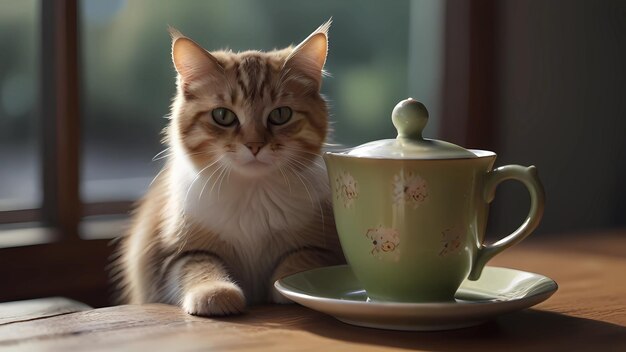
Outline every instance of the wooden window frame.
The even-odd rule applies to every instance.
[[[55,1],[42,1],[41,42],[41,107],[40,116],[42,120],[43,201],[42,206],[42,221],[45,226],[57,229],[64,240],[75,240],[79,238],[78,227],[82,211],[79,190],[80,155],[79,150],[80,145],[79,64],[78,0],[60,0]]]
[[[497,87],[498,61],[496,46],[497,25],[499,4],[497,0],[447,0],[445,12],[444,56],[443,101],[441,132],[442,139],[470,148],[477,149],[497,150],[497,120],[495,116]]]
[[[0,224],[38,222],[43,226],[58,231],[60,239],[70,241],[80,238],[79,225],[83,217],[97,215],[127,214],[130,210],[134,201],[122,201],[87,203],[82,203],[80,197],[80,147],[81,143],[80,90],[80,36],[78,0],[40,0],[40,7],[40,107],[39,111],[42,166],[41,181],[43,200],[40,208],[0,211]]]
[[[81,147],[80,88],[80,37],[78,0],[40,0],[40,106],[39,110],[42,172],[41,181],[43,198],[41,208],[0,211],[0,224],[24,224],[23,228],[2,231],[1,236],[11,244],[0,249],[0,276],[2,280],[0,292],[0,301],[6,301],[60,295],[80,300],[95,306],[102,306],[112,303],[108,276],[106,269],[114,247],[110,245],[110,238],[88,240],[81,224],[85,216],[129,213],[132,201],[107,202],[83,204],[80,198],[80,153]],[[111,238],[119,233],[120,227],[114,225],[109,233]]]

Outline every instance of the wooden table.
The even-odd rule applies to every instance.
[[[553,297],[531,309],[509,314],[478,327],[442,332],[397,332],[355,327],[337,321],[333,318],[297,305],[253,307],[243,316],[214,319],[199,318],[184,314],[177,307],[155,304],[136,306],[123,306],[95,309],[64,299],[15,302],[0,304],[0,350],[35,351],[74,351],[78,350],[97,351],[236,351],[241,350],[266,351],[391,351],[408,349],[431,351],[626,351],[626,231],[605,234],[591,233],[575,237],[561,236],[545,239],[534,238],[494,259],[490,264],[541,273],[555,279],[561,288]]]

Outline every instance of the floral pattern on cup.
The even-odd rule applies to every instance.
[[[393,201],[395,206],[408,205],[414,209],[416,209],[428,198],[428,189],[426,181],[423,178],[411,171],[401,171],[400,173],[395,175],[392,182],[393,188]]]
[[[336,195],[337,199],[341,199],[345,208],[351,208],[358,197],[358,183],[350,173],[344,171],[337,176],[335,180],[335,187]]]
[[[381,225],[377,227],[368,229],[365,236],[371,241],[372,245],[371,254],[380,258],[387,255],[392,254],[394,258],[398,258],[399,253],[398,248],[400,244],[400,237],[397,229],[390,228],[386,228]]]
[[[460,230],[456,227],[452,228],[449,228],[441,232],[441,249],[438,256],[444,257],[459,252],[461,248],[461,242],[462,234]]]

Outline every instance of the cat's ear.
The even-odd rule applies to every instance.
[[[319,90],[321,84],[322,77],[324,73],[323,68],[326,60],[328,49],[328,31],[332,22],[331,18],[312,33],[302,42],[297,46],[287,58],[282,70],[294,71],[305,76],[314,82]]]
[[[172,59],[176,70],[184,82],[191,82],[198,79],[210,77],[218,77],[223,74],[224,70],[217,59],[195,42],[181,34],[178,30],[170,27],[169,31],[172,38]]]

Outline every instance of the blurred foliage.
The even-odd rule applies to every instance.
[[[38,91],[38,56],[38,0],[0,0],[0,144],[5,145],[18,142],[32,141],[36,130],[36,112]]]
[[[153,147],[158,144],[159,132],[164,125],[173,93],[175,72],[170,61],[170,43],[166,26],[172,25],[210,50],[223,48],[268,50],[298,43],[323,22],[332,17],[334,21],[330,34],[330,52],[326,69],[333,75],[325,80],[323,91],[330,101],[335,130],[335,141],[349,145],[394,135],[388,119],[390,108],[405,95],[406,89],[409,0],[395,1],[392,6],[381,0],[310,1],[252,0],[171,1],[155,0],[83,0],[79,2],[81,13],[82,109],[84,117],[85,142],[120,143],[140,147],[136,140],[143,140]],[[0,127],[0,136],[4,142],[22,141],[36,131],[36,119],[39,70],[39,2],[35,0],[1,0],[0,5]]]
[[[228,48],[238,51],[253,49],[266,51],[298,43],[332,16],[333,22],[330,32],[330,49],[326,69],[332,75],[324,80],[322,91],[329,100],[334,131],[332,141],[348,146],[395,135],[389,116],[394,104],[406,96],[410,0],[397,0],[392,3],[381,0],[290,0],[177,0],[79,0],[82,134],[81,184],[83,199],[87,201],[135,198],[141,195],[160,166],[160,162],[151,162],[151,158],[161,150],[160,139],[175,89],[175,72],[172,65],[168,25],[174,26],[209,50]],[[45,0],[0,0],[0,165],[8,164],[12,167],[0,170],[0,199],[36,198],[39,182],[37,143],[39,117],[38,113],[39,67],[47,58],[40,53],[40,2]]]
[[[133,144],[140,140],[152,145],[158,142],[158,134],[166,121],[160,118],[167,114],[174,91],[174,72],[170,59],[170,44],[166,25],[174,26],[209,50],[228,48],[238,51],[251,49],[268,50],[298,43],[327,19],[333,17],[330,35],[330,51],[326,68],[333,76],[325,80],[323,91],[330,101],[335,130],[335,141],[350,145],[373,139],[394,136],[389,119],[390,108],[405,95],[407,83],[408,0],[394,2],[392,6],[381,0],[357,1],[303,1],[256,0],[168,1],[140,0],[121,1],[83,0],[81,4],[82,22],[82,46],[84,97],[84,111],[87,138],[102,142],[112,141]]]

